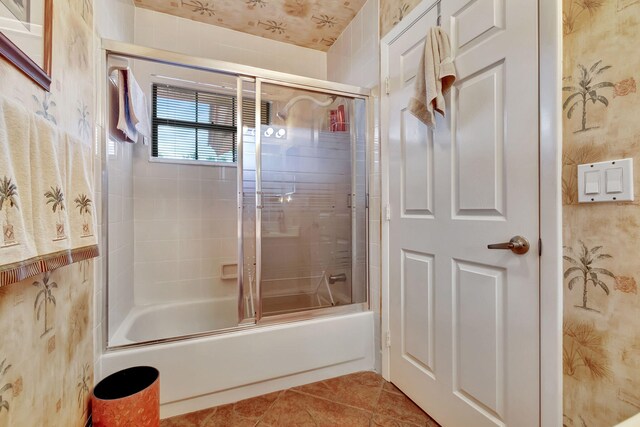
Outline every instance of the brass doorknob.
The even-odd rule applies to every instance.
[[[520,255],[526,254],[530,250],[530,245],[527,239],[521,236],[515,236],[508,242],[504,243],[492,244],[488,245],[488,249],[499,249],[510,250],[514,253]]]

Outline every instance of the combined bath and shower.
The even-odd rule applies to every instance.
[[[284,108],[276,113],[277,117],[284,121],[286,121],[288,117],[289,111],[295,104],[301,101],[306,100],[314,102],[317,105],[321,107],[327,107],[333,103],[337,98],[336,94],[331,96],[325,101],[321,101],[311,96],[307,95],[301,95],[293,98],[286,104]]]

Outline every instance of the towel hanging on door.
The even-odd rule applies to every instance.
[[[449,38],[445,31],[438,27],[432,27],[429,31],[426,38],[422,57],[416,78],[414,94],[409,103],[409,111],[429,127],[435,127],[435,112],[440,113],[444,118],[446,109],[444,95],[451,87],[456,79],[456,72],[451,53]]]

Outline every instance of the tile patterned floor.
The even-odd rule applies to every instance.
[[[394,386],[372,371],[353,374],[265,395],[231,404],[162,420],[161,427],[273,427],[314,426],[327,427],[332,426],[363,427],[438,427],[440,426]]]

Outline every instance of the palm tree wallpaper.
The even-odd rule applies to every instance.
[[[336,40],[367,0],[330,1],[308,0],[178,0],[173,1],[159,0],[136,0],[136,6],[172,15],[234,30],[282,42],[327,52],[332,44],[327,41]]]
[[[89,412],[86,389],[93,389],[93,333],[95,326],[93,315],[94,261],[84,264],[82,271],[74,264],[0,288],[0,390],[0,427],[28,426],[85,427]],[[45,93],[6,61],[0,60],[0,95],[19,102],[28,110],[46,120],[59,131],[80,138],[88,144],[92,143],[95,109],[95,55],[86,56],[88,63],[82,67],[81,52],[71,48],[82,44],[92,47],[94,38],[99,36],[94,30],[94,0],[54,0],[53,5],[52,93]],[[0,242],[0,261],[4,256],[4,251],[20,250],[22,246],[5,247],[4,233],[7,222],[14,227],[16,243],[22,244],[18,218],[28,209],[21,183],[6,169],[0,168],[0,228],[3,232]],[[82,192],[95,203],[92,193],[76,190],[72,196],[56,191],[54,182],[33,194],[34,202],[47,207],[49,217],[41,219],[60,222],[60,210],[64,205],[63,219],[72,206],[67,206],[67,199],[72,200]],[[86,308],[79,320],[76,333],[70,333],[74,314],[78,307]],[[79,404],[78,398],[80,380],[84,396]],[[87,157],[86,170],[92,170],[92,158]],[[57,236],[52,224],[51,237]],[[69,22],[74,22],[74,30],[69,29]],[[51,190],[51,198],[42,195]],[[74,204],[75,213],[79,213],[79,207]]]
[[[13,384],[9,382],[4,384],[0,388],[0,415],[4,409],[8,412],[10,408],[9,403],[7,399],[8,397],[6,392],[13,388]],[[12,367],[8,364],[5,358],[0,364],[0,383],[3,382],[8,370]]]
[[[640,11],[640,0],[563,0],[564,35],[563,42],[563,224],[564,256],[563,399],[564,425],[571,427],[613,426],[640,412],[640,298],[637,284],[640,279],[640,264],[637,259],[640,248],[640,205],[636,202],[626,203],[578,204],[577,165],[637,156],[640,151],[640,102],[635,84],[640,66],[640,57],[629,52],[640,43],[640,26],[636,24]],[[635,185],[640,185],[640,175],[636,175]]]
[[[380,0],[379,6],[380,10],[380,33],[381,37],[385,35],[400,22],[420,3],[420,0]]]
[[[575,306],[585,310],[599,311],[592,308],[588,307],[588,294],[589,284],[592,284],[594,288],[599,288],[609,296],[610,290],[601,277],[606,276],[615,279],[615,275],[608,270],[596,266],[598,261],[612,258],[610,254],[601,253],[602,246],[596,246],[590,249],[580,240],[580,249],[576,252],[570,247],[565,247],[565,251],[571,255],[564,255],[563,259],[568,262],[570,266],[564,272],[564,280],[569,279],[567,285],[569,290],[573,290],[575,285],[581,283],[582,285],[582,304]]]
[[[78,405],[82,408],[85,400],[85,397],[89,395],[90,391],[90,368],[89,364],[85,364],[82,368],[82,372],[79,376],[77,384],[78,394]]]
[[[4,246],[8,246],[17,244],[13,225],[10,221],[10,210],[12,209],[19,210],[17,201],[18,193],[16,184],[12,182],[12,179],[5,176],[0,180],[0,211],[4,210],[5,217],[5,221],[3,225],[3,236]]]
[[[605,0],[572,0],[565,4],[565,7],[563,13],[563,30],[565,35],[568,35],[576,31],[578,22],[588,20],[585,18],[592,18],[596,11],[601,7]]]
[[[562,87],[564,91],[570,92],[563,105],[563,110],[567,111],[567,118],[571,119],[575,110],[580,106],[581,112],[581,127],[574,132],[584,132],[596,127],[587,127],[587,106],[599,103],[607,107],[609,106],[608,98],[600,94],[598,91],[605,88],[612,88],[616,86],[612,83],[607,81],[596,82],[596,78],[605,71],[611,68],[611,66],[601,66],[602,60],[595,63],[588,68],[581,64],[578,64],[580,75],[576,85]]]
[[[566,322],[563,326],[564,345],[563,352],[563,368],[565,375],[572,376],[578,375],[582,372],[596,379],[606,379],[611,375],[605,349],[605,333],[597,331],[593,325],[588,323],[580,323]]]
[[[43,312],[44,316],[43,322],[44,330],[41,336],[47,335],[46,334],[53,329],[49,325],[48,317],[49,305],[56,306],[56,299],[53,293],[53,289],[58,289],[58,284],[55,282],[50,282],[50,272],[45,272],[41,281],[35,281],[31,284],[40,289],[36,296],[34,303],[34,310],[36,313],[36,319],[39,320]]]
[[[42,96],[42,99],[35,95],[32,96],[39,108],[36,113],[47,120],[57,125],[57,120],[55,116],[52,112],[52,109],[57,106],[56,102],[51,99],[51,94],[48,92]]]

